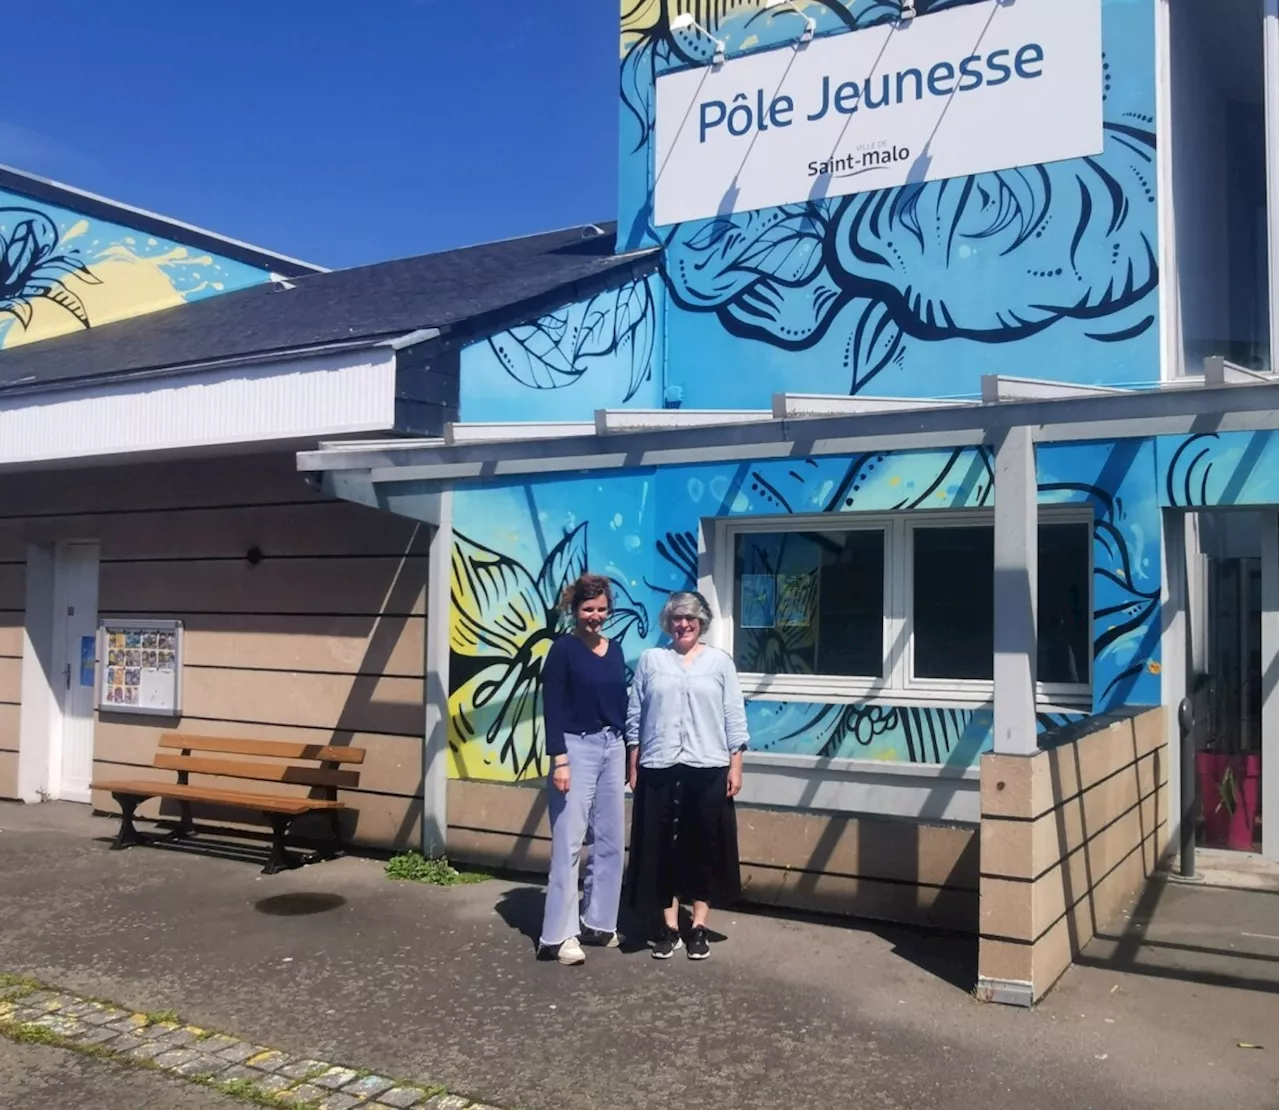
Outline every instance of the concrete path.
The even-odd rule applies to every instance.
[[[385,1074],[422,1077],[481,1101],[531,1110],[604,1110],[674,1104],[716,1108],[837,1107],[1083,1110],[1277,1106],[1276,896],[1258,892],[1170,889],[1152,906],[1150,895],[1033,1013],[981,1005],[970,998],[976,942],[897,929],[738,913],[711,922],[726,936],[705,964],[652,961],[644,951],[592,951],[585,967],[566,969],[531,958],[543,893],[535,885],[497,880],[448,889],[391,884],[376,861],[350,858],[268,878],[249,862],[169,849],[106,850],[115,825],[74,805],[0,806],[0,970],[20,972],[141,1010],[174,1009],[187,1020],[302,1055],[348,1061]],[[1167,918],[1166,932],[1130,929],[1127,922]]]

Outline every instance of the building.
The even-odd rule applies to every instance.
[[[1046,989],[1096,917],[1149,874],[1182,823],[1176,706],[1195,698],[1201,748],[1256,754],[1237,771],[1260,792],[1260,850],[1276,859],[1276,344],[1277,176],[1275,8],[1122,0],[920,3],[778,4],[647,0],[622,9],[618,223],[336,274],[305,273],[0,354],[0,386],[75,381],[104,395],[164,395],[203,374],[245,392],[244,426],[279,382],[315,378],[315,418],[228,431],[229,402],[202,409],[214,425],[178,444],[118,424],[113,457],[173,452],[183,464],[105,469],[86,451],[72,472],[166,510],[210,503],[210,468],[227,468],[218,506],[217,544],[172,573],[189,592],[146,592],[154,567],[191,556],[169,512],[159,553],[110,595],[104,544],[100,612],[161,613],[191,622],[182,729],[308,730],[371,749],[357,804],[356,837],[382,847],[418,841],[462,859],[535,869],[545,860],[539,667],[557,627],[558,588],[588,566],[615,579],[613,632],[631,656],[660,638],[653,618],[669,590],[699,586],[718,611],[714,640],[734,654],[748,690],[752,745],[741,814],[748,895],[764,902],[979,930],[990,995],[1026,1002]],[[40,692],[39,599],[57,587],[32,520],[55,515],[52,470],[3,476],[0,515],[23,518],[26,626],[15,764],[43,768]],[[95,759],[145,766],[155,732],[100,711],[92,724]],[[250,541],[284,503],[326,520],[280,553]],[[96,539],[103,525],[75,519],[83,501],[58,511],[58,540]],[[221,559],[225,593],[209,593],[191,574]],[[69,444],[10,468],[70,464]],[[56,368],[111,365],[103,382]],[[372,577],[363,600],[347,576],[357,564]],[[321,493],[289,476],[288,450]]]

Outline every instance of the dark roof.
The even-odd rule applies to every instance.
[[[167,239],[262,269],[290,277],[301,274],[323,272],[324,268],[230,238],[148,211],[105,198],[0,164],[0,187],[32,199],[66,208],[91,218],[125,225],[145,234]]]
[[[0,390],[38,388],[79,380],[144,373],[226,360],[398,337],[424,328],[443,328],[564,292],[562,302],[577,299],[572,288],[656,266],[656,252],[615,256],[614,224],[587,226],[260,285],[0,352]]]

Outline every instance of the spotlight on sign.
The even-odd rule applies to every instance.
[[[708,38],[713,45],[712,66],[718,66],[724,64],[726,45],[724,41],[711,34],[709,30],[697,22],[690,13],[685,12],[677,15],[669,24],[672,31],[696,30]]]
[[[765,0],[763,7],[765,11],[786,12],[791,12],[803,18],[803,29],[798,40],[801,45],[812,40],[816,29],[816,19],[804,15],[796,5],[794,0]]]

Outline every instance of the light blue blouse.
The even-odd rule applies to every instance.
[[[743,697],[732,658],[721,650],[707,645],[685,667],[679,654],[669,647],[647,649],[639,658],[630,692],[625,729],[627,747],[639,746],[639,764],[649,768],[661,768],[679,764],[694,767],[727,767],[732,754],[745,750],[749,741]]]

